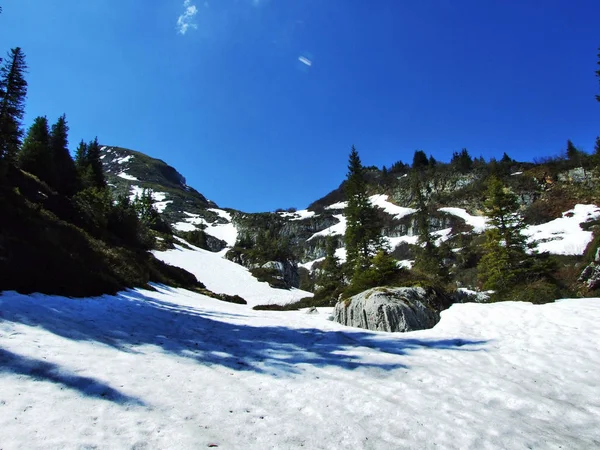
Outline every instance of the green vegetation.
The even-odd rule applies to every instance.
[[[46,117],[37,117],[21,143],[24,133],[21,127],[27,90],[25,57],[20,48],[14,48],[0,71],[0,210],[4,212],[0,225],[0,289],[77,296],[99,295],[137,286],[150,288],[149,281],[194,289],[204,288],[191,273],[160,262],[147,251],[154,241],[153,230],[165,231],[164,224],[149,202],[150,193],[145,193],[141,199],[131,202],[127,196],[113,197],[104,178],[97,140],[79,146],[75,162],[71,157],[68,147],[68,128],[66,116],[62,115],[50,128]]]

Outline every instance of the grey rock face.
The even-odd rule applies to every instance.
[[[279,274],[277,278],[285,282],[288,287],[299,287],[299,281],[298,268],[296,263],[291,261],[287,260],[283,262],[277,261],[270,261],[260,266],[265,269],[270,269],[274,270]]]
[[[378,331],[401,332],[433,328],[440,320],[439,310],[444,302],[434,293],[428,293],[422,288],[412,288],[406,287],[392,288],[376,287],[351,297],[348,302],[342,300],[336,304],[334,312],[334,320],[341,324]]]

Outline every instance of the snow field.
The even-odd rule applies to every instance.
[[[179,245],[175,245],[176,249],[164,251],[154,251],[153,254],[159,259],[169,264],[183,268],[192,273],[210,290],[217,293],[223,293],[231,295],[240,295],[252,306],[263,304],[285,304],[294,302],[306,297],[310,297],[314,294],[297,289],[285,290],[272,288],[265,282],[260,282],[254,278],[248,269],[224,258],[225,248],[224,252],[215,253],[198,248],[186,243],[192,250],[187,249]]]
[[[222,302],[183,290],[157,286],[157,292],[134,290],[87,300],[6,292],[0,298],[0,445],[3,449],[30,448],[163,448],[196,449],[214,445],[226,449],[454,448],[459,449],[516,448],[596,448],[600,439],[600,386],[597,375],[600,370],[600,299],[567,300],[541,306],[522,303],[458,304],[443,313],[441,322],[431,330],[400,334],[386,334],[344,327],[327,320],[329,309],[313,316],[298,312],[263,312]]]

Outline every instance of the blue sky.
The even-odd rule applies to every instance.
[[[561,153],[568,138],[589,153],[600,130],[600,104],[593,98],[600,90],[595,73],[598,58],[600,3],[596,0],[412,0],[59,0],[0,0],[0,51],[22,46],[30,66],[26,126],[38,115],[46,115],[53,121],[64,112],[68,117],[72,150],[81,138],[131,148],[162,159],[177,168],[195,188],[220,205],[254,212],[294,206],[301,208],[335,188],[344,179],[349,148],[355,144],[365,165],[389,166],[398,159],[409,163],[416,148],[448,161],[453,151],[466,147],[473,156],[500,157],[505,150],[514,159],[525,160]]]

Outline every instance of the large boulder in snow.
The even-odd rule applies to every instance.
[[[449,300],[444,296],[439,294],[432,290],[427,290],[417,287],[377,287],[358,294],[347,300],[338,302],[335,307],[334,314],[334,320],[341,324],[378,331],[397,332],[402,332],[432,328],[439,322],[440,318],[439,312],[449,306]]]

